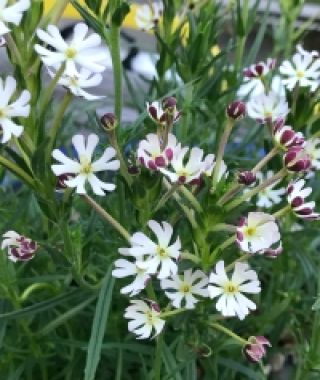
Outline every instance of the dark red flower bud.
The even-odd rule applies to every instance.
[[[248,338],[248,340],[250,343],[244,346],[243,352],[249,361],[256,363],[262,360],[262,359],[266,354],[266,349],[267,347],[271,347],[271,344],[265,337],[261,336],[253,337],[255,336]]]
[[[311,165],[311,159],[310,157],[302,147],[298,146],[295,146],[291,148],[283,155],[284,164],[288,170],[289,171],[294,172],[298,172],[307,171],[310,169]]]
[[[169,98],[165,98],[162,103],[163,110],[170,109],[175,109],[177,104],[176,98],[172,97],[167,97]]]
[[[256,174],[250,171],[244,171],[239,173],[238,174],[238,183],[241,184],[248,186],[254,183],[255,183],[256,179]]]
[[[233,101],[227,108],[227,115],[232,119],[236,120],[241,118],[245,116],[246,110],[246,105],[244,102],[240,101]]]
[[[101,118],[101,123],[104,129],[108,130],[112,130],[117,127],[118,122],[116,116],[112,113],[105,113]]]

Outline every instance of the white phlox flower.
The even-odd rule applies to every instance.
[[[106,68],[106,63],[108,59],[108,54],[106,49],[101,47],[101,39],[99,35],[95,33],[87,36],[88,30],[88,26],[82,22],[75,25],[74,30],[73,37],[70,42],[66,42],[63,38],[58,28],[54,25],[48,25],[47,30],[37,29],[37,37],[42,41],[55,49],[55,51],[50,50],[47,48],[38,44],[35,45],[36,52],[40,55],[41,59],[45,65],[55,68],[65,63],[66,65],[66,72],[69,73],[77,72],[82,67],[94,73],[98,73],[104,71]]]
[[[212,175],[214,167],[215,167],[216,163],[214,154],[209,154],[205,157],[204,162],[204,174],[209,177]],[[223,177],[227,177],[228,175],[228,170],[227,166],[224,161],[223,159],[221,162],[221,163],[217,179],[218,183],[222,178]]]
[[[9,33],[10,31],[8,24],[12,23],[17,26],[20,24],[24,13],[30,6],[30,0],[19,0],[12,4],[7,0],[0,0],[0,37],[5,34]]]
[[[137,25],[139,29],[146,31],[148,31],[154,28],[158,23],[162,15],[163,10],[163,6],[161,2],[153,2],[151,6],[147,4],[141,5],[138,8],[136,12],[135,19]]]
[[[141,292],[145,288],[147,283],[151,276],[147,272],[147,270],[139,266],[139,260],[133,263],[127,260],[123,259],[119,259],[114,262],[115,268],[112,272],[112,275],[117,278],[124,278],[130,276],[135,276],[133,282],[126,286],[121,289],[121,294],[129,294],[130,297],[135,295]]]
[[[207,276],[201,271],[197,270],[193,272],[189,269],[184,271],[183,275],[176,274],[170,278],[161,280],[160,286],[164,290],[166,295],[171,301],[173,307],[178,308],[183,307],[187,309],[194,309],[199,299],[194,296],[208,297],[208,289],[207,291],[208,280]]]
[[[306,181],[303,179],[301,179],[290,183],[287,189],[287,200],[290,205],[292,210],[298,218],[308,220],[320,220],[320,214],[313,211],[316,205],[314,201],[305,202],[305,198],[312,194],[312,187],[305,187]]]
[[[78,155],[78,162],[69,158],[59,149],[55,149],[52,153],[53,158],[60,162],[60,164],[53,164],[51,167],[56,176],[60,176],[63,174],[69,174],[74,175],[74,178],[65,180],[64,182],[67,187],[76,188],[76,192],[79,194],[86,194],[85,183],[89,182],[94,193],[101,196],[105,195],[105,191],[112,191],[115,189],[115,185],[110,183],[102,182],[94,173],[108,170],[115,171],[119,169],[120,165],[119,160],[113,159],[116,155],[115,149],[111,147],[107,148],[99,159],[93,162],[92,161],[92,156],[99,140],[98,136],[94,134],[90,134],[87,138],[87,142],[83,135],[75,135],[72,139],[72,143]]]
[[[209,160],[208,158],[203,160],[204,153],[202,149],[195,147],[191,149],[187,163],[184,162],[186,156],[189,151],[189,147],[184,147],[177,151],[177,154],[174,155],[170,163],[171,167],[173,171],[163,168],[158,169],[169,178],[172,183],[178,182],[182,184],[191,182],[198,181],[203,173],[210,168],[209,162],[213,161],[214,157],[213,155],[209,155]]]
[[[271,247],[279,241],[281,237],[278,226],[275,221],[275,218],[271,215],[261,212],[249,212],[248,217],[246,218],[241,218],[240,222],[237,229],[237,243],[241,249],[246,252],[253,253],[258,253]]]
[[[19,137],[23,133],[24,127],[12,121],[12,118],[19,117],[25,118],[29,116],[30,111],[30,107],[29,103],[31,96],[29,91],[23,90],[20,95],[17,99],[10,103],[10,101],[14,94],[16,90],[17,85],[16,80],[11,76],[9,76],[4,80],[0,78],[0,125],[2,133],[2,138],[1,142],[4,143],[8,142],[12,136]]]
[[[177,143],[176,137],[173,134],[169,133],[167,143],[165,147],[161,148],[161,140],[157,134],[149,133],[145,139],[140,141],[137,151],[137,157],[141,164],[148,168],[152,170],[156,170],[161,167],[166,167],[172,159],[177,150],[181,149],[180,143]]]
[[[289,90],[293,90],[296,85],[298,85],[301,87],[310,87],[310,91],[315,91],[319,87],[320,71],[320,59],[316,58],[311,54],[305,54],[297,53],[292,56],[292,61],[286,60],[282,63],[279,69],[280,73],[284,76],[283,83]]]
[[[126,308],[125,312],[124,317],[130,320],[128,323],[128,330],[136,335],[137,335],[137,339],[145,339],[150,338],[153,330],[155,330],[154,334],[152,338],[160,334],[163,329],[165,324],[164,320],[160,318],[160,310],[158,305],[152,302],[149,305],[145,302],[141,300],[131,300],[131,305]]]
[[[156,237],[156,243],[142,232],[137,232],[133,234],[130,240],[131,246],[130,248],[120,248],[118,253],[125,255],[135,257],[138,261],[137,265],[141,268],[145,269],[148,273],[156,274],[159,279],[166,278],[177,273],[178,268],[177,265],[177,261],[180,255],[181,245],[179,236],[174,243],[170,244],[171,240],[172,240],[173,230],[172,226],[166,222],[159,223],[153,220],[149,220],[148,225]]]
[[[81,68],[79,72],[74,71],[69,74],[66,70],[57,83],[67,88],[74,96],[81,97],[87,100],[91,101],[101,99],[106,96],[101,96],[93,95],[84,90],[88,88],[95,87],[101,84],[103,77],[100,73],[93,73],[87,69]],[[57,74],[49,69],[48,72],[52,78]]]
[[[317,170],[320,170],[320,139],[318,138],[314,138],[306,141],[306,144],[304,148],[308,155],[310,156],[311,160],[312,167]]]
[[[247,104],[247,110],[248,116],[262,123],[267,122],[273,122],[280,118],[284,120],[289,112],[288,104],[285,98],[271,91],[267,94],[261,94],[255,97],[251,97],[251,98]]]
[[[230,280],[227,274],[224,265],[224,261],[221,260],[216,264],[215,269],[210,275],[208,289],[210,298],[220,297],[219,298],[216,304],[216,308],[223,316],[228,317],[237,316],[241,321],[249,314],[250,310],[256,310],[256,304],[241,293],[257,294],[261,292],[260,282],[255,271],[251,269],[247,263],[237,262],[236,261],[234,271]]]
[[[305,50],[301,44],[299,44],[296,46],[296,50],[299,54],[304,55],[310,55],[315,58],[319,57],[319,52],[314,50],[313,51],[309,51]]]
[[[273,206],[274,205],[281,203],[282,199],[282,197],[280,197],[286,193],[285,188],[282,187],[277,189],[273,189],[279,184],[280,181],[278,181],[260,191],[257,195],[257,200],[256,205],[261,208],[269,208]],[[256,176],[260,184],[274,176],[274,172],[270,169],[265,175],[261,172],[256,172]]]
[[[22,235],[21,235],[14,231],[8,231],[2,236],[4,239],[1,244],[1,249],[8,249],[8,259],[14,262],[21,261],[26,261],[31,260],[34,256],[38,248],[38,246],[36,242]]]

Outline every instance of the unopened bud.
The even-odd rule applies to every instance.
[[[266,353],[266,349],[267,347],[271,347],[271,343],[265,338],[266,337],[260,336],[253,337],[255,336],[248,338],[249,344],[245,345],[244,350],[243,349],[245,355],[249,361],[256,363],[260,361],[265,357]]]
[[[174,110],[176,108],[177,102],[176,98],[172,97],[168,97],[164,99],[162,103],[163,110],[170,110],[170,109]]]
[[[256,177],[255,173],[254,173],[250,171],[245,171],[238,173],[238,183],[241,184],[248,186],[256,182]]]
[[[237,120],[245,116],[246,110],[246,105],[244,102],[240,101],[233,101],[227,108],[227,113],[228,117],[232,119]]]
[[[116,128],[118,123],[116,116],[112,113],[105,113],[101,118],[101,123],[104,129],[107,130],[112,130]]]
[[[300,172],[307,171],[310,169],[311,165],[311,159],[310,157],[303,148],[299,146],[296,146],[291,148],[285,153],[283,157],[284,163],[288,171],[295,172]]]

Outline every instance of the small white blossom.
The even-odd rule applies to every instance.
[[[307,154],[310,156],[311,160],[312,167],[317,170],[320,170],[320,139],[318,138],[314,138],[306,141],[306,144],[304,148]]]
[[[114,171],[118,170],[120,166],[119,160],[112,160],[116,155],[115,149],[111,147],[107,148],[99,159],[93,162],[92,161],[92,156],[99,140],[98,136],[94,134],[90,134],[87,139],[87,145],[85,142],[85,137],[82,135],[76,135],[71,139],[78,156],[78,161],[72,160],[62,153],[60,149],[55,149],[52,153],[52,157],[61,163],[50,166],[56,176],[60,176],[63,174],[68,174],[75,175],[75,177],[64,181],[65,185],[72,188],[76,188],[76,192],[79,194],[86,194],[85,184],[88,181],[91,186],[94,193],[98,195],[105,195],[105,191],[112,191],[116,188],[114,184],[102,182],[94,173],[97,172],[109,170]]]
[[[10,29],[7,25],[11,23],[17,26],[20,24],[23,14],[30,6],[30,0],[19,0],[12,4],[7,0],[0,0],[0,36],[1,36],[10,32]]]
[[[106,67],[106,62],[108,58],[108,54],[106,50],[100,46],[101,42],[101,38],[98,34],[94,33],[87,37],[88,29],[87,25],[83,23],[79,23],[74,28],[73,38],[70,42],[66,42],[63,38],[58,28],[53,25],[49,25],[46,31],[39,29],[37,31],[38,38],[46,44],[54,48],[54,51],[38,44],[35,45],[35,50],[40,56],[45,65],[56,68],[66,62],[66,72],[70,74],[79,71],[80,68],[83,67],[92,72],[96,73],[104,71]]]
[[[214,154],[209,154],[205,157],[204,162],[204,174],[209,177],[212,175],[214,167],[215,167],[216,163]],[[217,180],[219,183],[222,178],[223,177],[227,177],[228,175],[228,170],[227,166],[223,160],[221,162]]]
[[[121,289],[121,294],[129,294],[130,297],[135,295],[145,288],[147,283],[151,276],[148,274],[146,269],[140,267],[138,260],[134,263],[124,259],[119,259],[114,262],[116,269],[112,270],[112,275],[117,278],[124,278],[130,276],[135,276],[133,282],[126,286]]]
[[[155,331],[153,337],[157,336],[164,329],[165,321],[160,318],[160,311],[158,305],[154,303],[151,303],[150,306],[145,302],[140,300],[132,300],[131,305],[126,308],[125,312],[124,317],[130,320],[128,323],[128,330],[136,335],[137,335],[137,339],[146,339],[150,337],[154,328]]]
[[[297,52],[302,55],[311,55],[313,57],[319,57],[319,52],[315,51],[316,50],[310,51],[308,51],[303,48],[301,44],[298,44],[296,47]]]
[[[296,216],[301,219],[310,220],[320,220],[320,214],[315,212],[314,211],[315,205],[314,201],[305,202],[305,198],[307,198],[312,192],[312,187],[305,187],[306,182],[303,178],[294,182],[290,183],[287,189],[287,200]]]
[[[250,310],[255,310],[257,305],[246,297],[241,293],[257,294],[261,292],[260,282],[255,271],[250,269],[249,265],[246,263],[236,262],[234,270],[231,279],[227,276],[224,265],[224,261],[219,261],[215,267],[215,271],[210,274],[208,290],[211,298],[219,297],[219,298],[216,304],[216,308],[223,316],[227,317],[236,316],[242,320],[249,314]]]
[[[28,117],[30,112],[30,107],[29,103],[31,96],[29,91],[23,90],[19,97],[14,101],[10,103],[11,98],[13,97],[16,90],[17,85],[16,81],[12,76],[8,76],[5,80],[0,79],[0,125],[2,132],[2,143],[6,143],[11,139],[12,135],[18,137],[23,133],[24,127],[12,121],[12,118],[19,117]]]
[[[257,195],[257,200],[256,205],[261,208],[269,208],[276,204],[279,204],[282,200],[281,196],[285,194],[285,188],[274,189],[279,183],[281,181],[278,181],[260,191]],[[260,172],[256,173],[256,176],[260,184],[274,176],[274,172],[272,170],[268,170],[265,176],[262,172]]]
[[[288,104],[285,98],[271,91],[269,94],[261,94],[255,97],[251,97],[251,98],[247,104],[247,112],[250,117],[260,122],[271,122],[275,121],[280,118],[284,120],[289,112]]]
[[[183,275],[175,275],[170,278],[161,280],[160,285],[162,289],[168,289],[172,291],[165,291],[166,296],[172,301],[172,305],[176,308],[181,308],[182,302],[184,307],[188,309],[193,309],[199,300],[193,295],[204,297],[208,297],[208,289],[207,291],[208,280],[207,276],[201,271],[197,270],[193,272],[189,269],[184,271]]]
[[[21,235],[14,231],[7,231],[3,236],[4,240],[3,240],[1,245],[1,249],[8,249],[8,257],[11,261],[15,262],[20,261],[26,261],[31,260],[34,256],[38,247],[36,242],[22,235]]]
[[[162,148],[161,145],[161,140],[157,134],[148,134],[145,139],[140,141],[137,151],[137,156],[141,164],[148,168],[152,170],[156,170],[161,167],[166,167],[172,159],[175,153],[180,147],[180,143],[177,143],[176,137],[172,134],[168,134],[168,141],[166,146]]]
[[[130,242],[132,246],[129,248],[120,248],[119,253],[126,255],[135,257],[138,261],[137,265],[145,270],[149,273],[155,274],[159,270],[157,277],[160,279],[166,278],[177,273],[178,268],[176,262],[180,255],[181,245],[179,236],[173,244],[169,244],[172,240],[173,230],[172,226],[166,222],[158,223],[153,220],[149,220],[148,225],[156,237],[157,241],[155,242],[151,240],[148,236],[141,232],[137,232],[132,235]]]
[[[247,219],[242,217],[239,225],[237,229],[237,242],[239,246],[243,251],[251,253],[256,253],[261,252],[271,247],[280,240],[280,235],[278,226],[275,221],[275,218],[271,215],[261,212],[249,212]]]
[[[244,78],[243,82],[240,87],[237,93],[237,97],[244,98],[249,97],[249,99],[265,93],[265,86],[261,80],[261,78],[257,78],[253,77],[254,78]],[[278,74],[272,78],[271,85],[271,91],[277,94],[281,97],[285,97],[286,93],[285,91],[285,87],[280,76]]]
[[[174,171],[162,168],[158,169],[169,178],[171,182],[188,183],[199,180],[202,174],[209,169],[208,161],[211,163],[213,155],[209,155],[209,161],[208,158],[203,160],[204,153],[202,149],[195,147],[191,149],[187,163],[184,163],[186,154],[188,153],[189,149],[188,147],[184,147],[177,151],[177,152],[173,157],[170,163],[171,166]]]
[[[305,54],[295,53],[292,58],[292,62],[286,59],[282,64],[279,69],[280,73],[285,77],[283,80],[284,85],[290,90],[293,90],[296,85],[298,85],[301,87],[310,87],[311,91],[315,91],[319,87],[320,69],[320,59],[316,59],[310,54]]]
[[[82,97],[83,98],[90,101],[97,100],[105,97],[103,96],[92,95],[83,89],[94,87],[100,85],[103,79],[102,75],[98,73],[98,74],[93,73],[86,69],[81,68],[79,72],[73,72],[69,73],[65,71],[57,83],[69,89],[72,94],[78,97]],[[49,73],[52,78],[57,74],[49,69]]]
[[[152,2],[151,6],[147,4],[141,5],[138,8],[136,12],[135,20],[137,25],[139,29],[146,31],[153,29],[158,23],[163,11],[163,6],[161,2]]]

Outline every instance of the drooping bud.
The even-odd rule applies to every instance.
[[[291,126],[281,125],[283,126],[276,126],[277,129],[274,132],[274,139],[275,141],[282,149],[287,150],[290,148],[297,146],[303,147],[305,144],[305,139],[302,133],[300,132],[295,132],[292,128]]]
[[[118,124],[118,122],[116,116],[112,113],[105,113],[101,118],[101,122],[102,126],[105,130],[110,131],[116,128]]]
[[[289,172],[300,172],[307,171],[310,169],[311,165],[311,159],[310,157],[301,146],[293,146],[295,147],[291,147],[284,155],[283,158],[284,164]]]
[[[227,113],[228,117],[234,120],[236,120],[240,119],[245,116],[246,110],[246,105],[244,102],[240,101],[233,101],[227,108]]]
[[[256,177],[255,173],[254,173],[250,171],[243,171],[239,173],[238,174],[238,183],[241,184],[248,186],[256,182]]]
[[[248,339],[250,343],[244,346],[243,352],[248,360],[255,363],[261,361],[266,354],[266,349],[267,347],[271,347],[271,343],[263,336],[253,336]]]

